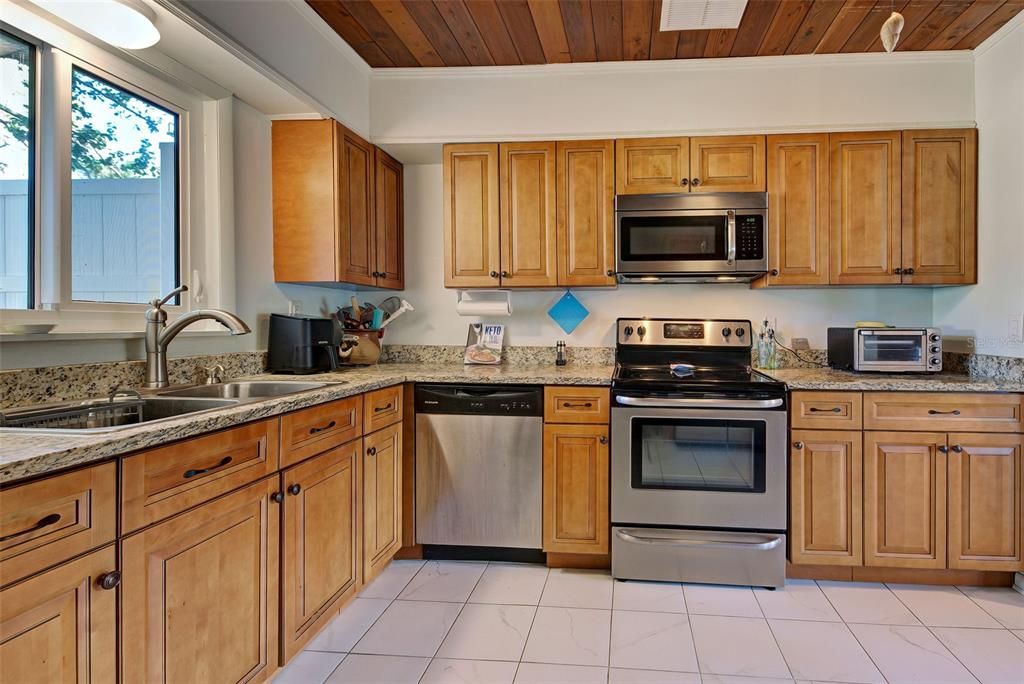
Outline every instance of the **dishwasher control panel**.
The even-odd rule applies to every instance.
[[[467,414],[525,416],[543,416],[543,388],[538,386],[418,384],[415,390],[415,409],[417,413],[438,414]]]

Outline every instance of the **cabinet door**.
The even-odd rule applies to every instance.
[[[273,476],[125,538],[121,543],[123,571],[121,613],[123,682],[246,682],[262,680],[278,666],[278,593],[279,505],[269,498],[278,488],[278,478]]]
[[[498,144],[451,144],[444,146],[443,178],[445,227],[444,236],[445,258],[445,287],[498,287],[500,266],[499,222]]]
[[[689,138],[683,137],[667,138],[616,139],[616,192],[621,195],[630,194],[671,193],[688,192],[690,179],[690,163]]]
[[[359,555],[359,501],[360,493],[358,471],[362,441],[357,439],[283,472],[284,503],[283,538],[282,634],[284,662],[288,660],[334,616],[334,608],[358,589],[360,572]]]
[[[809,564],[857,566],[863,564],[862,545],[862,507],[863,491],[862,468],[862,433],[858,431],[820,431],[794,430],[791,434],[791,561],[795,564]]]
[[[545,425],[543,459],[543,551],[549,552],[607,554],[609,550],[608,426],[604,425]]]
[[[563,286],[602,286],[615,285],[614,182],[614,145],[611,140],[599,141],[570,141],[557,143],[557,190],[556,195],[557,221],[558,285]]]
[[[765,135],[744,136],[699,137],[690,139],[690,192],[765,192]]]
[[[555,200],[556,170],[555,157],[556,147],[554,142],[512,143],[500,145],[500,196],[501,218],[500,222],[501,276],[501,287],[543,287],[557,285]]]
[[[0,591],[0,681],[12,684],[71,684],[89,682],[93,684],[116,683],[116,589],[105,590],[98,584],[102,576],[116,569],[115,549],[111,545]]]
[[[977,282],[976,255],[977,131],[973,129],[955,130],[916,130],[903,132],[903,173],[902,258],[903,282],[918,284],[972,284]]]
[[[1024,448],[1024,436],[1007,434],[950,434],[948,440],[950,445],[948,474],[949,502],[949,568],[1012,571],[1022,571],[1022,486],[1022,452]]]
[[[773,135],[767,137],[767,184],[769,197],[768,246],[769,272],[765,284],[769,286],[802,285],[828,285],[829,279],[829,143],[827,134],[801,134],[797,135]]]
[[[913,568],[946,568],[946,435],[942,433],[924,433],[872,432],[864,432],[864,549],[865,565]]]
[[[376,166],[375,181],[376,185],[375,192],[376,209],[375,214],[376,282],[378,287],[400,290],[404,288],[404,228],[403,165],[379,148],[374,148]]]
[[[339,166],[338,209],[338,280],[346,283],[370,285],[376,285],[374,262],[376,258],[374,206],[374,147],[339,123],[337,127],[337,162]]]
[[[830,133],[831,197],[831,266],[830,283],[835,284],[897,284],[902,281],[898,270],[901,266],[901,208],[900,133],[896,132]]]
[[[364,439],[363,470],[363,494],[364,582],[368,582],[384,568],[401,546],[402,518],[402,424],[396,424],[373,433]]]

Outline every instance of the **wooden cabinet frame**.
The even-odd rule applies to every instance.
[[[544,428],[543,471],[543,550],[549,553],[604,554],[609,553],[609,454],[607,425],[575,425],[545,424]]]

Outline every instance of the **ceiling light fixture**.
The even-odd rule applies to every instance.
[[[890,16],[883,24],[880,31],[880,38],[884,48],[887,53],[892,53],[897,45],[902,30],[905,22],[903,15],[898,12],[893,11]]]
[[[129,49],[143,49],[156,44],[160,39],[160,34],[155,24],[156,14],[150,7],[140,0],[30,0],[35,4],[57,17],[80,29],[114,46]]]

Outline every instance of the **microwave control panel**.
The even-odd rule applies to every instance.
[[[765,244],[764,217],[760,215],[738,215],[736,219],[736,259],[741,261],[750,260],[760,260],[765,258]]]

